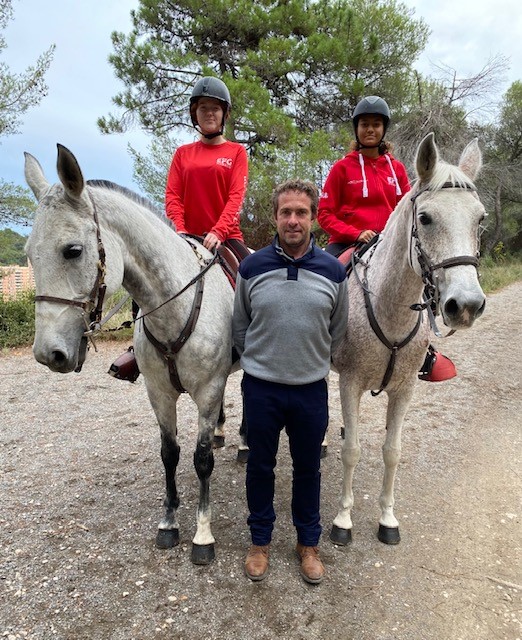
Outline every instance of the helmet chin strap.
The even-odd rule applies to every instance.
[[[209,139],[209,140],[220,136],[223,135],[223,129],[220,130],[211,134],[205,134],[200,131],[199,132],[205,139]]]

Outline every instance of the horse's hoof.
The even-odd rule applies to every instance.
[[[327,445],[321,445],[321,451],[320,458],[323,459],[327,457],[328,450]]]
[[[394,545],[399,544],[400,540],[399,527],[387,527],[381,524],[379,524],[378,538],[382,543],[390,545]]]
[[[329,538],[334,544],[344,546],[352,542],[352,534],[351,529],[344,529],[339,527],[333,524],[332,527]]]
[[[213,449],[222,448],[225,446],[225,437],[223,436],[216,436],[216,434],[213,438]]]
[[[345,440],[345,429],[343,426],[340,431],[341,439]]]
[[[242,464],[246,464],[248,460],[249,450],[247,449],[238,449],[237,456],[237,462]]]
[[[193,543],[192,547],[191,558],[192,563],[198,565],[208,565],[214,560],[215,556],[214,544],[202,545],[198,545]]]
[[[179,544],[179,529],[159,529],[157,533],[156,540],[156,547],[163,549],[170,549]]]

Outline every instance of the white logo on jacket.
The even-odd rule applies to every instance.
[[[230,169],[232,166],[233,162],[231,158],[221,157],[223,158],[219,158],[216,160],[216,164],[223,166]]]

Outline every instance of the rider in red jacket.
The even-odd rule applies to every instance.
[[[318,223],[330,236],[327,251],[338,256],[345,248],[357,242],[367,242],[377,233],[382,231],[390,215],[404,194],[411,190],[405,167],[389,153],[390,145],[383,140],[390,120],[390,112],[387,104],[381,97],[370,96],[361,100],[356,107],[353,116],[353,124],[356,138],[351,152],[333,165],[325,183],[319,204]]]
[[[225,140],[224,127],[231,108],[231,98],[227,87],[220,79],[213,77],[203,77],[194,86],[190,100],[190,114],[193,125],[200,134],[199,141],[181,146],[175,151],[167,178],[165,200],[166,216],[174,222],[177,233],[205,236],[202,243],[208,250],[217,249],[223,242],[233,240],[228,244],[242,255],[248,255],[240,228],[240,213],[247,186],[248,166],[246,150],[241,144]]]
[[[330,236],[326,251],[337,256],[356,243],[366,243],[383,230],[388,219],[403,196],[411,189],[405,167],[390,154],[390,145],[384,139],[390,120],[390,111],[386,102],[378,96],[367,96],[357,104],[353,114],[353,123],[355,138],[351,152],[333,165],[324,185],[318,211],[318,223]],[[450,359],[439,353],[431,345],[419,374],[420,379],[431,381],[442,381],[456,376],[456,370]]]

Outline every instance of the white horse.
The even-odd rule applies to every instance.
[[[354,469],[360,458],[361,450],[358,434],[358,416],[361,396],[365,390],[385,391],[388,396],[386,431],[383,453],[385,469],[380,499],[379,541],[396,545],[400,539],[398,521],[394,514],[394,481],[401,453],[401,433],[403,422],[429,342],[429,325],[422,301],[425,286],[433,293],[444,322],[450,329],[468,328],[485,308],[485,298],[477,275],[480,226],[486,212],[477,195],[473,182],[481,166],[481,154],[476,139],[463,150],[458,167],[440,161],[432,133],[420,143],[416,157],[417,181],[409,194],[405,195],[390,218],[377,243],[362,256],[349,280],[350,312],[346,337],[334,356],[334,365],[339,373],[339,383],[345,433],[342,454],[344,473],[340,507],[329,538],[336,544],[347,544],[351,540],[353,496],[352,483]]]
[[[212,254],[202,247],[183,240],[146,200],[114,184],[101,181],[85,182],[73,153],[58,144],[57,169],[61,184],[49,185],[36,158],[26,153],[25,179],[38,200],[38,209],[26,250],[34,269],[36,285],[36,332],[33,349],[35,358],[53,371],[67,373],[82,367],[88,335],[99,323],[105,290],[110,295],[122,285],[139,305],[142,318],[136,322],[134,336],[135,353],[161,433],[161,453],[166,475],[165,515],[159,524],[156,545],[168,549],[179,542],[177,511],[179,504],[176,475],[180,452],[177,440],[176,403],[182,390],[188,392],[198,408],[198,435],[194,458],[194,466],[200,482],[197,527],[192,546],[192,562],[207,565],[214,557],[214,538],[211,531],[211,510],[209,498],[209,483],[214,464],[212,445],[214,430],[218,422],[226,381],[232,367],[231,317],[233,306],[233,290],[222,269],[212,261]]]

